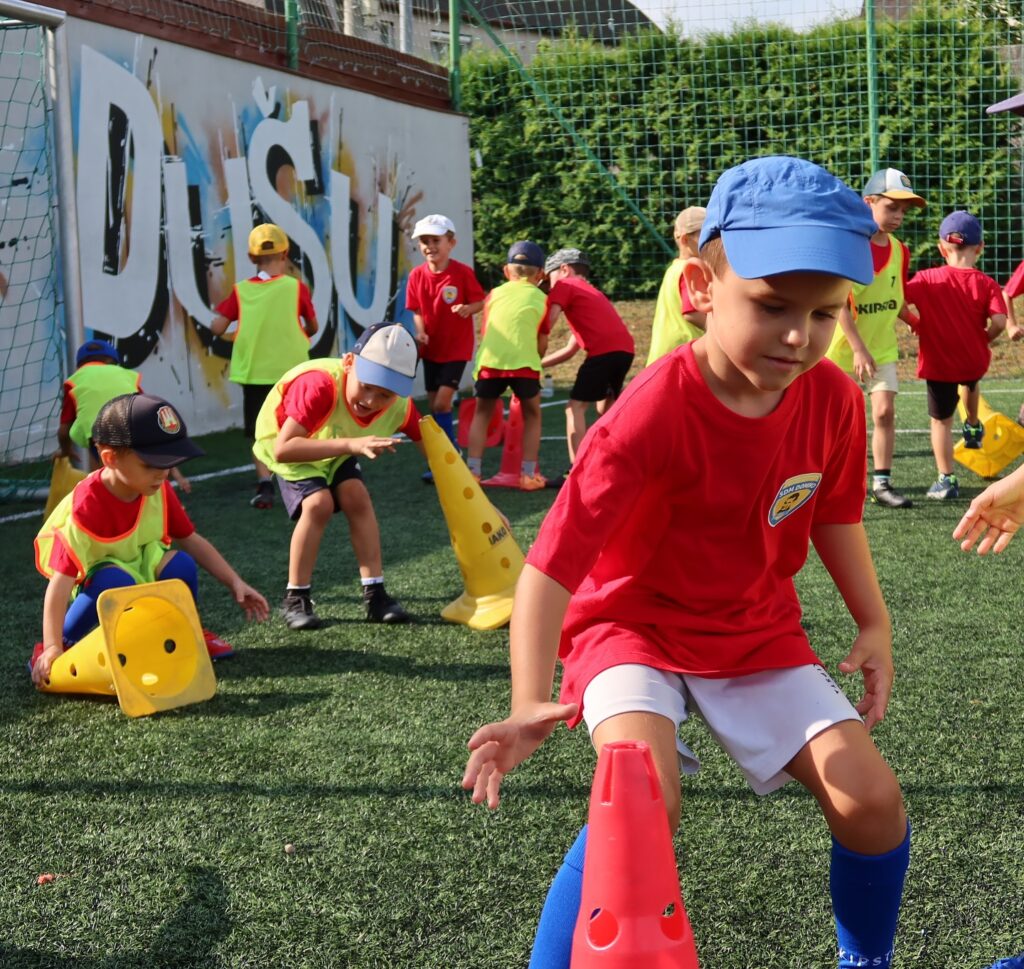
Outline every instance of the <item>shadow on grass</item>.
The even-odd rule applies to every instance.
[[[73,969],[138,969],[157,966],[211,966],[219,964],[212,951],[216,945],[230,934],[233,925],[228,914],[227,892],[219,874],[211,868],[193,866],[185,870],[184,900],[167,920],[157,930],[154,940],[145,951],[109,957],[79,956],[34,949],[26,949],[0,944],[0,964],[7,969],[50,969],[57,966]]]

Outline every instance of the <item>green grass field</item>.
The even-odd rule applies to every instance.
[[[205,624],[235,644],[240,655],[218,667],[219,692],[212,702],[133,721],[110,702],[36,694],[24,668],[39,629],[44,582],[33,570],[31,543],[39,518],[3,523],[0,581],[5,589],[0,708],[0,967],[426,967],[502,969],[525,966],[540,905],[565,849],[584,820],[594,758],[584,730],[559,732],[509,780],[499,813],[476,807],[459,787],[467,737],[478,724],[504,715],[508,703],[507,632],[478,633],[440,621],[438,611],[463,589],[435,493],[420,482],[421,463],[410,447],[366,470],[382,527],[388,586],[421,620],[408,628],[384,628],[363,623],[354,562],[341,521],[332,524],[322,548],[314,595],[327,625],[317,632],[289,632],[279,619],[248,627],[222,587],[203,577],[201,611]],[[897,680],[889,715],[875,737],[902,781],[915,834],[895,966],[977,969],[1024,949],[1024,796],[1020,576],[1024,569],[1024,538],[1000,558],[961,554],[949,533],[982,482],[965,472],[960,502],[926,503],[922,496],[934,477],[922,384],[908,381],[900,398],[895,483],[920,502],[903,513],[867,506],[865,516],[882,584],[893,616]],[[794,786],[758,800],[698,723],[683,727],[705,765],[686,785],[677,847],[684,895],[705,969],[826,969],[836,963],[828,893],[828,834],[811,798]],[[248,474],[198,482],[186,505],[199,528],[276,607],[284,588],[289,528],[283,511],[252,512]],[[813,555],[799,582],[811,641],[831,669],[846,653],[854,630],[840,599]],[[497,495],[525,551],[536,533],[553,493]],[[210,456],[186,467],[193,474],[241,464],[247,459],[240,432],[205,438]],[[1024,390],[1020,379],[985,382],[991,405],[1015,416]],[[553,439],[543,444],[542,468],[564,467],[564,444]],[[561,410],[545,410],[545,435],[562,433]],[[46,872],[62,876],[48,886],[35,883]]]

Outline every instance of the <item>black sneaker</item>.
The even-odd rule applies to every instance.
[[[288,628],[298,630],[321,628],[322,622],[314,611],[312,601],[308,593],[290,591],[285,595],[281,608],[281,612]]]
[[[891,508],[910,508],[913,504],[912,500],[901,494],[894,489],[890,482],[886,480],[872,487],[871,498],[872,502]]]
[[[410,622],[412,617],[406,612],[399,602],[388,595],[382,583],[363,587],[363,596],[366,607],[368,621],[393,624]]]
[[[258,484],[256,493],[250,501],[251,507],[258,509],[268,509],[273,507],[274,499],[273,484],[269,481],[262,481]]]
[[[554,477],[548,477],[546,480],[546,488],[556,490],[560,489],[568,479],[571,469],[568,469]]]

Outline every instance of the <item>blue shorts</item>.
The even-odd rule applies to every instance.
[[[301,515],[303,499],[322,490],[329,489],[332,494],[335,512],[341,511],[336,490],[337,486],[345,481],[354,479],[363,480],[358,458],[354,455],[344,461],[336,470],[330,482],[324,477],[314,477],[292,481],[275,475],[284,506],[291,520],[296,522]]]

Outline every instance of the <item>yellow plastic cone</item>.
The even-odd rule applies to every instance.
[[[978,417],[985,431],[979,449],[968,449],[961,440],[954,447],[954,458],[978,476],[984,478],[993,478],[1024,452],[1024,428],[1005,415],[992,409],[984,399],[979,398]],[[966,419],[966,412],[961,402],[958,409],[961,420]]]
[[[443,512],[449,529],[452,546],[464,580],[465,592],[441,611],[442,618],[481,630],[497,629],[510,620],[515,586],[524,563],[524,557],[509,529],[474,478],[443,430],[428,416],[419,421],[427,457]]]
[[[53,463],[49,493],[44,511],[44,520],[47,519],[62,499],[73,490],[76,484],[86,477],[86,473],[75,468],[67,457],[61,456],[54,459]]]
[[[191,592],[184,582],[174,579],[107,590],[98,599],[99,626],[54,661],[48,680],[39,688],[46,692],[116,695],[124,714],[135,718],[210,699],[216,693],[216,680]]]

